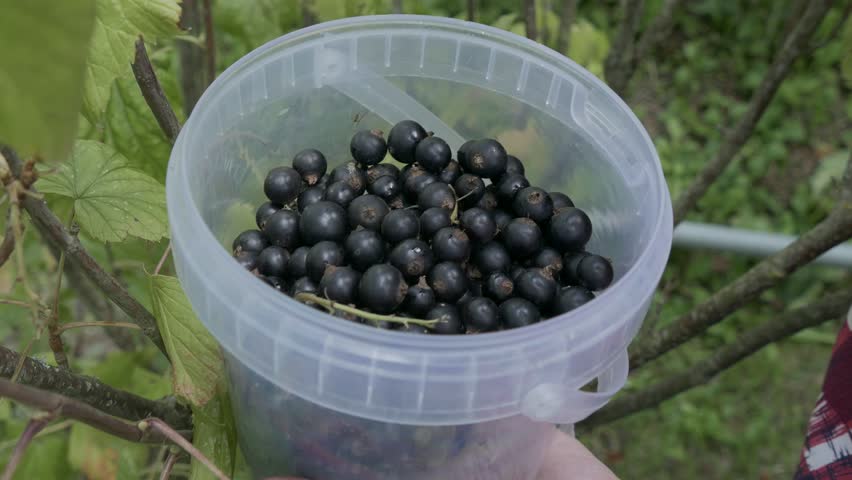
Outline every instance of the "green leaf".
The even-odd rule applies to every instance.
[[[47,0],[0,0],[0,42],[3,51],[0,66],[0,131],[2,141],[16,148],[23,155],[39,154],[48,161],[63,161],[71,147],[77,128],[77,121],[81,103],[87,46],[91,36],[95,13],[94,0],[61,1]]]
[[[74,423],[71,428],[67,458],[70,465],[75,469],[83,473],[88,480],[115,480],[129,477],[119,475],[119,471],[128,468],[126,464],[139,465],[143,464],[148,456],[151,446],[135,443],[120,439],[81,423]],[[58,477],[20,477],[24,478],[60,478]]]
[[[153,274],[150,278],[151,297],[153,304],[153,312],[172,363],[172,378],[174,393],[196,406],[203,406],[215,395],[217,384],[225,377],[221,354],[218,344],[196,317],[177,279],[173,277]]]
[[[118,80],[113,87],[105,117],[107,138],[109,144],[128,159],[128,165],[143,172],[163,183],[171,147],[161,131],[158,124],[134,80]]]
[[[129,236],[155,241],[168,235],[164,187],[151,177],[129,167],[126,158],[108,145],[90,140],[80,140],[74,146],[70,162],[63,164],[55,174],[46,176],[37,183],[42,192],[65,196],[74,199],[74,208],[78,223],[90,235],[96,239],[106,242],[122,241]]]
[[[87,63],[83,105],[83,113],[94,123],[107,106],[113,81],[118,78],[128,78],[132,75],[130,65],[134,59],[136,39],[141,36],[149,42],[159,37],[165,37],[179,33],[178,24],[181,9],[178,0],[96,0],[96,13],[91,45]]]
[[[237,444],[236,433],[230,400],[227,394],[220,389],[219,393],[203,407],[193,407],[193,443],[205,456],[213,461],[227,476],[232,477],[235,465],[236,448]],[[215,480],[215,476],[204,466],[193,458],[190,480]]]
[[[828,155],[821,159],[820,163],[810,178],[810,184],[813,192],[818,194],[822,192],[831,184],[833,180],[841,177],[849,160],[849,151],[841,150]]]

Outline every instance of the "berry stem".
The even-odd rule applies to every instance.
[[[459,197],[456,194],[456,200],[451,215],[451,222],[454,224],[458,222],[458,208],[460,201],[468,197],[473,194],[476,190],[473,190]],[[454,194],[455,196],[455,189],[452,189]]]
[[[400,323],[404,325],[413,324],[422,326],[428,328],[433,328],[439,320],[427,320],[396,316],[392,315],[385,315],[368,312],[346,305],[331,301],[310,293],[303,292],[295,295],[295,299],[304,303],[315,303],[327,309],[343,311],[371,321],[386,321],[394,323]]]

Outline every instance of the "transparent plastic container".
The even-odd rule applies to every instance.
[[[202,96],[174,146],[167,177],[169,217],[178,276],[197,314],[220,343],[226,355],[241,445],[255,476],[298,475],[316,480],[371,479],[515,480],[533,478],[558,423],[576,423],[602,406],[625,382],[628,370],[626,349],[641,324],[669,254],[672,231],[671,203],[653,142],[627,106],[598,79],[568,59],[525,38],[479,24],[443,18],[412,16],[375,16],[330,22],[297,31],[260,47],[225,71]],[[477,335],[429,336],[381,330],[336,319],[299,303],[261,283],[229,257],[230,242],[242,230],[253,227],[254,208],[263,201],[261,183],[269,168],[289,163],[296,152],[309,146],[321,149],[333,166],[349,160],[348,141],[356,129],[377,128],[388,131],[393,122],[413,117],[457,148],[464,138],[496,137],[525,162],[531,183],[567,194],[591,216],[595,230],[588,248],[613,258],[617,280],[594,301],[572,312],[521,329]],[[579,390],[597,377],[598,392]]]

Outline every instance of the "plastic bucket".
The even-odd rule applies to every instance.
[[[229,68],[205,92],[179,136],[169,164],[167,191],[174,255],[180,280],[195,310],[225,350],[241,445],[255,476],[293,474],[319,480],[356,479],[532,479],[554,431],[552,423],[576,423],[598,409],[625,383],[628,369],[626,347],[639,329],[669,254],[672,231],[671,203],[659,161],[649,136],[627,106],[598,79],[568,59],[547,48],[507,32],[470,22],[422,16],[373,16],[329,22],[292,33],[260,47]],[[525,162],[531,183],[567,194],[592,217],[594,233],[588,248],[613,258],[617,281],[594,301],[576,310],[529,327],[495,333],[461,336],[412,335],[340,321],[282,295],[240,268],[225,248],[239,231],[252,227],[254,207],[262,202],[261,181],[270,167],[288,164],[295,153],[309,147],[322,149],[332,166],[349,160],[348,140],[358,128],[388,128],[404,118],[414,118],[458,148],[463,138],[495,137]],[[597,393],[579,389],[597,377]]]

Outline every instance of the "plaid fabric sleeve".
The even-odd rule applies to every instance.
[[[824,384],[809,422],[805,443],[794,480],[852,480],[852,333],[849,328],[852,323],[852,311],[851,309],[836,341],[825,379]]]

